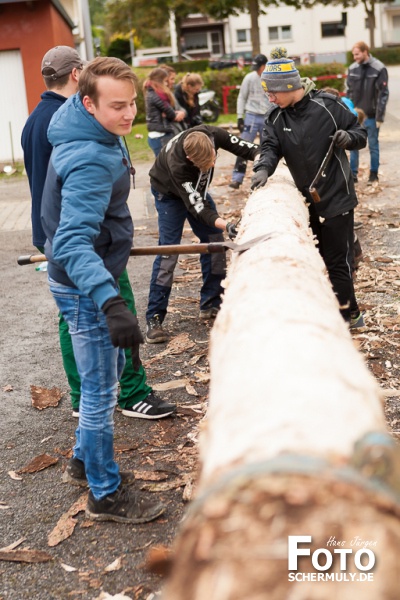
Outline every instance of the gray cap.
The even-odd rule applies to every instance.
[[[301,88],[302,87],[300,75],[294,63],[293,59],[287,58],[287,50],[283,47],[275,47],[270,54],[270,61],[268,61],[261,76],[261,82],[265,92],[284,92],[293,91]]]
[[[78,53],[74,48],[67,46],[56,46],[47,52],[42,59],[41,72],[43,76],[48,77],[54,80],[58,79],[72,72],[73,68],[82,69],[87,62],[81,59]]]

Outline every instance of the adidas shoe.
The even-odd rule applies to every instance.
[[[63,483],[67,483],[80,487],[88,488],[88,483],[85,472],[84,463],[80,460],[74,457],[72,457],[69,461],[65,470],[62,476]],[[121,480],[121,484],[127,485],[131,485],[134,483],[135,479],[134,473],[130,471],[120,471]]]
[[[176,406],[172,404],[169,404],[163,401],[152,392],[151,392],[144,401],[137,403],[131,407],[122,409],[122,414],[128,417],[133,417],[145,419],[150,419],[154,420],[167,417],[171,415],[176,410]]]

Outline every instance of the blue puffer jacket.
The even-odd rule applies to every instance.
[[[54,115],[49,125],[48,136],[50,143],[54,146],[49,165],[42,201],[42,225],[47,237],[45,252],[49,262],[48,273],[51,278],[64,285],[76,287],[89,296],[101,307],[109,299],[116,296],[115,283],[125,268],[128,260],[133,238],[133,225],[127,202],[130,185],[129,158],[120,138],[104,129],[100,123],[84,109],[78,94],[71,97]]]

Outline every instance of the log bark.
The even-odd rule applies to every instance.
[[[342,317],[308,223],[308,210],[285,170],[280,169],[265,188],[251,195],[243,213],[239,244],[269,232],[271,238],[231,259],[222,308],[213,327],[210,346],[211,387],[207,422],[200,437],[201,471],[197,493],[176,539],[171,575],[163,593],[165,600],[309,600],[398,598],[397,554],[400,550],[399,497],[395,487],[399,473],[397,448],[387,435],[379,388],[356,349]],[[336,554],[329,572],[339,577],[354,572],[355,581],[289,581],[289,573],[320,574],[307,555],[299,558],[298,571],[288,570],[288,536],[311,536],[310,551],[322,548],[333,553],[336,541],[343,542],[343,547],[352,551],[345,571]],[[367,539],[378,562],[372,573],[374,581],[360,581],[360,571],[355,567],[354,554]]]

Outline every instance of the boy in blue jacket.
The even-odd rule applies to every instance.
[[[76,441],[69,467],[72,474],[83,468],[82,479],[86,479],[90,489],[86,513],[90,519],[135,523],[143,523],[156,518],[165,510],[161,504],[130,493],[129,486],[134,476],[128,472],[120,472],[113,451],[113,415],[117,399],[117,384],[125,363],[124,348],[131,348],[135,371],[140,367],[139,345],[144,341],[136,317],[129,309],[119,292],[118,279],[126,267],[132,245],[133,225],[127,204],[130,185],[130,159],[120,137],[130,133],[136,113],[136,77],[125,63],[115,58],[98,57],[85,68],[79,79],[79,93],[69,98],[53,116],[48,131],[48,138],[53,147],[42,199],[42,224],[46,237],[45,252],[48,259],[49,286],[60,311],[68,324],[81,383],[81,397]]]

